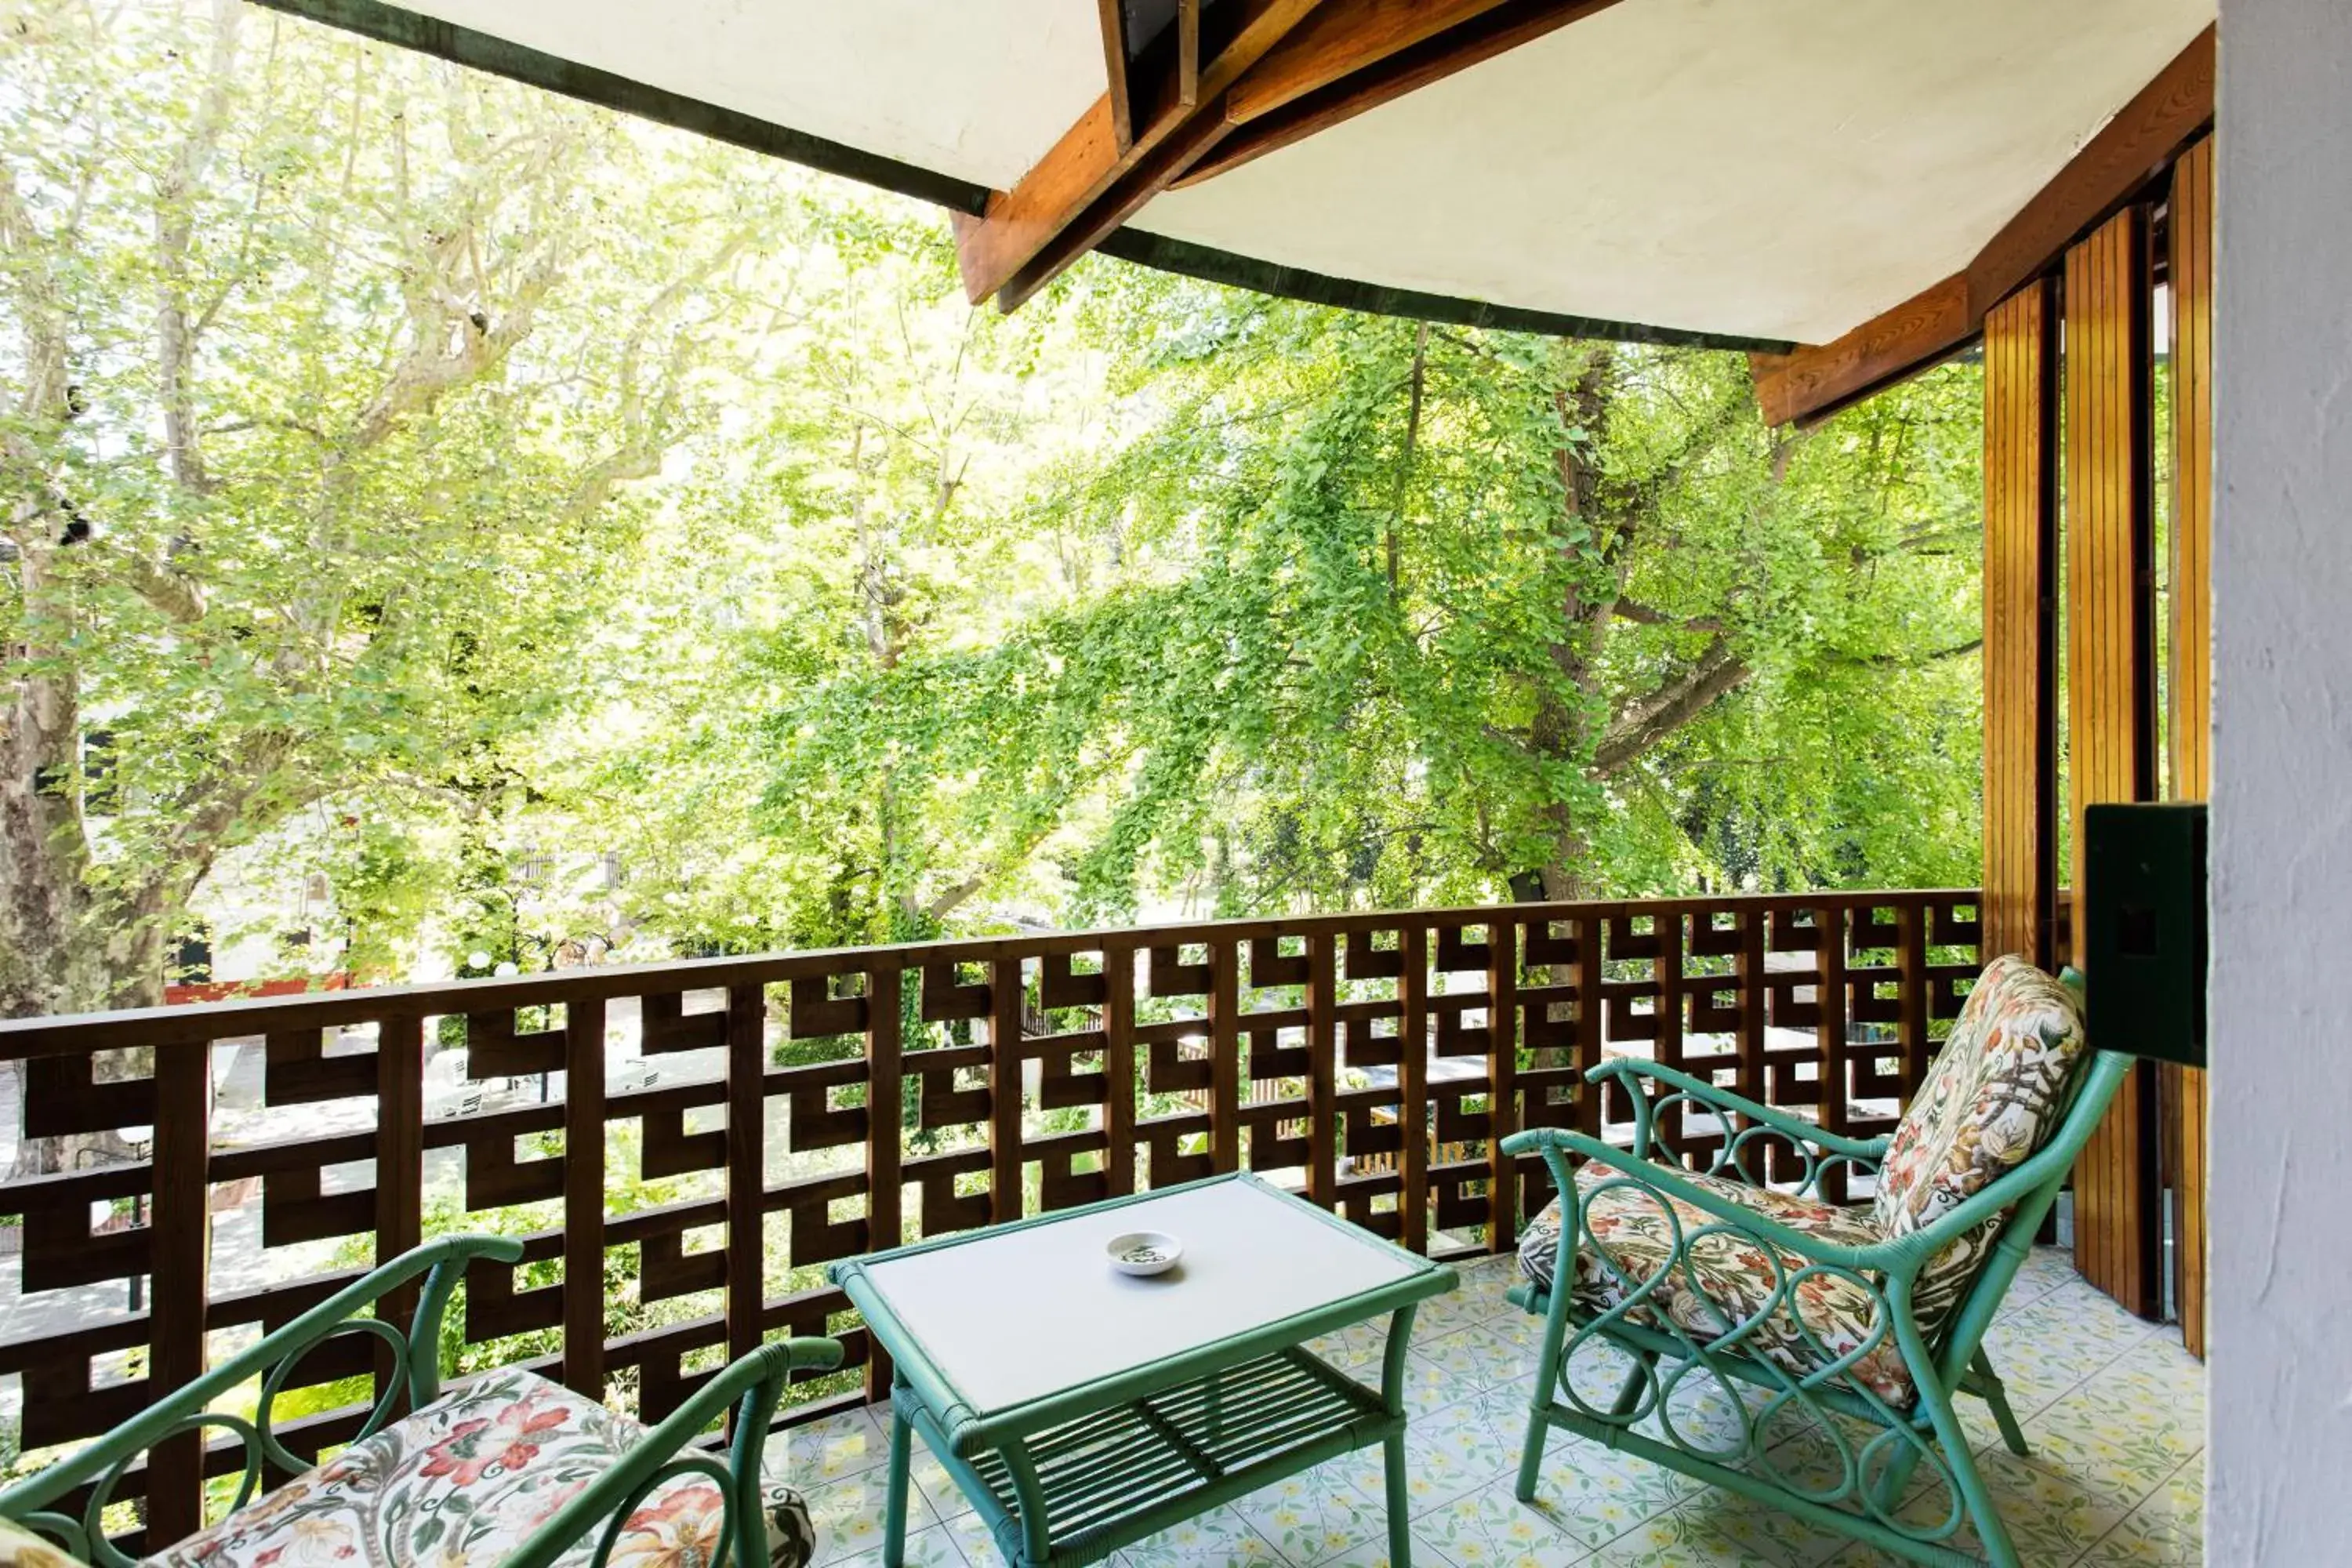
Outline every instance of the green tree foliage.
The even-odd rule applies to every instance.
[[[324,802],[360,820],[437,806],[476,816],[530,786],[507,751],[510,739],[572,708],[583,633],[603,620],[647,509],[626,487],[653,477],[681,434],[715,418],[698,378],[747,341],[713,324],[767,297],[761,247],[787,239],[799,205],[785,173],[515,89],[223,1],[110,7],[33,0],[0,11],[0,511],[10,569],[0,619],[9,655],[0,757],[0,1011],[16,1013],[154,999],[163,939],[221,854]],[[111,806],[101,817],[83,786],[85,734],[101,726],[111,739]]]
[[[0,0],[0,1012],[152,1000],[164,942],[228,854],[331,874],[350,963],[371,974],[476,954],[535,968],[566,952],[742,950],[893,940],[1026,920],[1759,887],[1965,882],[1975,866],[1977,373],[1953,365],[1803,436],[1764,428],[1737,356],[1424,326],[1261,299],[1094,260],[1011,319],[967,308],[938,214],[224,0]]]
[[[784,707],[774,819],[804,838],[861,800],[922,798],[937,836],[979,846],[957,862],[968,877],[1047,855],[1072,919],[1121,919],[1176,889],[1214,910],[1740,888],[1963,881],[1973,873],[1977,710],[1977,408],[1973,371],[1943,371],[1807,437],[1764,430],[1736,356],[1454,331],[1173,285],[1128,286],[1094,301],[1131,426],[1100,460],[1040,486],[1030,510],[1065,543],[1063,589],[982,644],[948,633],[837,673]]]

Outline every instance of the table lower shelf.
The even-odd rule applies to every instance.
[[[1030,1436],[1024,1445],[1043,1495],[1054,1561],[1085,1562],[1171,1522],[1340,1452],[1378,1441],[1402,1419],[1388,1415],[1377,1394],[1295,1346]],[[1022,1505],[1010,1467],[1002,1454],[990,1450],[965,1462],[993,1500],[1008,1557],[1015,1560]]]

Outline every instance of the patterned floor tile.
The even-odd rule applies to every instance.
[[[1538,1482],[1536,1501],[1561,1529],[1598,1547],[1640,1524],[1670,1511],[1700,1490],[1703,1484],[1652,1463],[1577,1437],[1558,1438],[1548,1447]]]
[[[1645,1521],[1601,1548],[1590,1561],[1592,1568],[1785,1568],[1780,1560],[1717,1534],[1700,1516],[1675,1510]]]
[[[1517,1359],[1516,1364],[1524,1367],[1528,1375],[1532,1375],[1545,1325],[1543,1319],[1513,1307],[1481,1325],[1486,1334],[1507,1346]]]
[[[2134,1506],[2204,1447],[2202,1407],[2189,1419],[2161,1400],[2134,1401],[2109,1378],[2102,1376],[2059,1400],[2035,1418],[2029,1436],[2041,1458],[2051,1461],[2091,1489]]]
[[[935,1525],[909,1535],[906,1543],[905,1568],[971,1568],[949,1526]],[[835,1559],[835,1568],[882,1568],[883,1555],[878,1539],[873,1546],[848,1558]]]
[[[1978,1456],[1978,1466],[2001,1519],[2020,1552],[2031,1563],[2069,1563],[2120,1521],[2131,1507],[2107,1489],[2095,1489],[2041,1452],[2026,1459],[2002,1453]],[[1949,1502],[1939,1495],[1930,1505],[1939,1513]]]
[[[1761,1508],[1737,1494],[1704,1487],[1677,1510],[1743,1552],[1782,1568],[1813,1568],[1844,1550],[1852,1538],[1816,1526],[1782,1510]]]
[[[1595,1542],[1564,1530],[1565,1518],[1551,1508],[1521,1503],[1513,1496],[1510,1483],[1507,1480],[1488,1484],[1415,1521],[1415,1532],[1457,1568],[1564,1568],[1587,1559]]]
[[[1502,1383],[1521,1381],[1522,1375],[1518,1348],[1486,1329],[1464,1328],[1426,1342],[1415,1339],[1412,1353],[1439,1366],[1464,1392],[1484,1394]]]
[[[2084,1568],[2201,1568],[2203,1547],[2201,1525],[2204,1470],[2201,1455],[2184,1465],[2087,1552],[2082,1561]]]
[[[1117,1552],[1110,1561],[1118,1568],[1279,1568],[1285,1561],[1266,1540],[1255,1532],[1235,1509],[1222,1508],[1148,1538]]]
[[[1388,1320],[1384,1320],[1357,1324],[1307,1342],[1306,1349],[1332,1366],[1357,1373],[1367,1367],[1377,1369],[1384,1353],[1388,1334]]]
[[[1422,1353],[1418,1347],[1407,1355],[1403,1379],[1403,1398],[1409,1418],[1417,1420],[1458,1403],[1482,1390],[1467,1387],[1459,1375]]]
[[[999,1546],[989,1527],[977,1512],[969,1510],[949,1521],[944,1527],[958,1546],[969,1568],[1007,1568],[1008,1560]]]
[[[1295,1568],[1314,1568],[1353,1551],[1369,1540],[1385,1537],[1389,1518],[1377,1492],[1367,1494],[1351,1486],[1331,1486],[1318,1472],[1311,1471],[1245,1497],[1234,1506],[1243,1518]]]
[[[878,1548],[881,1543],[886,1490],[886,1469],[878,1468],[805,1489],[804,1494],[819,1540],[811,1568],[825,1568],[826,1564]],[[910,1536],[941,1522],[919,1492],[910,1492],[908,1501],[908,1527]]]
[[[1328,1487],[1350,1489],[1369,1499],[1378,1500],[1385,1494],[1385,1470],[1382,1447],[1376,1445],[1355,1450],[1316,1467],[1305,1474],[1318,1484]]]
[[[1409,1479],[1416,1516],[1437,1505],[1449,1502],[1486,1482],[1516,1470],[1526,1428],[1526,1406],[1513,1392],[1498,1391],[1413,1422],[1408,1430]]]
[[[887,1458],[887,1428],[877,1428],[868,1408],[860,1408],[818,1421],[787,1428],[770,1436],[763,1456],[763,1468],[803,1490],[881,1466]]]

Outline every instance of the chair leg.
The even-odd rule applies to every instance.
[[[1633,1363],[1628,1370],[1626,1379],[1612,1406],[1612,1414],[1620,1416],[1629,1415],[1640,1402],[1640,1397],[1656,1366],[1657,1357],[1653,1352],[1633,1352]]]
[[[1925,1388],[1921,1391],[1961,1504],[1969,1519],[1975,1525],[1986,1563],[1992,1568],[2023,1568],[2021,1560],[1979,1469],[1950,1396],[1939,1389]]]
[[[2029,1457],[2030,1447],[2006,1396],[2005,1385],[1994,1370],[1986,1352],[1979,1345],[1969,1363],[1979,1385],[1979,1391],[1990,1408],[2005,1444],[2011,1452],[2019,1457]]]
[[[1531,1403],[1514,1495],[1522,1502],[1533,1502],[1549,1432],[1549,1384],[1540,1384]]]

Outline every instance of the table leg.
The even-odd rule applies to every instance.
[[[1393,1311],[1383,1360],[1382,1395],[1385,1412],[1400,1425],[1383,1442],[1386,1504],[1389,1519],[1390,1568],[1411,1568],[1410,1515],[1405,1437],[1402,1421],[1405,1415],[1404,1381],[1409,1366],[1406,1353],[1416,1313],[1415,1306],[1409,1304]]]
[[[1411,1568],[1412,1549],[1409,1524],[1410,1511],[1405,1439],[1402,1431],[1391,1436],[1383,1442],[1386,1504],[1388,1515],[1390,1568]]]
[[[910,1465],[911,1428],[898,1399],[894,1396],[887,1464],[883,1552],[884,1568],[903,1568]]]

